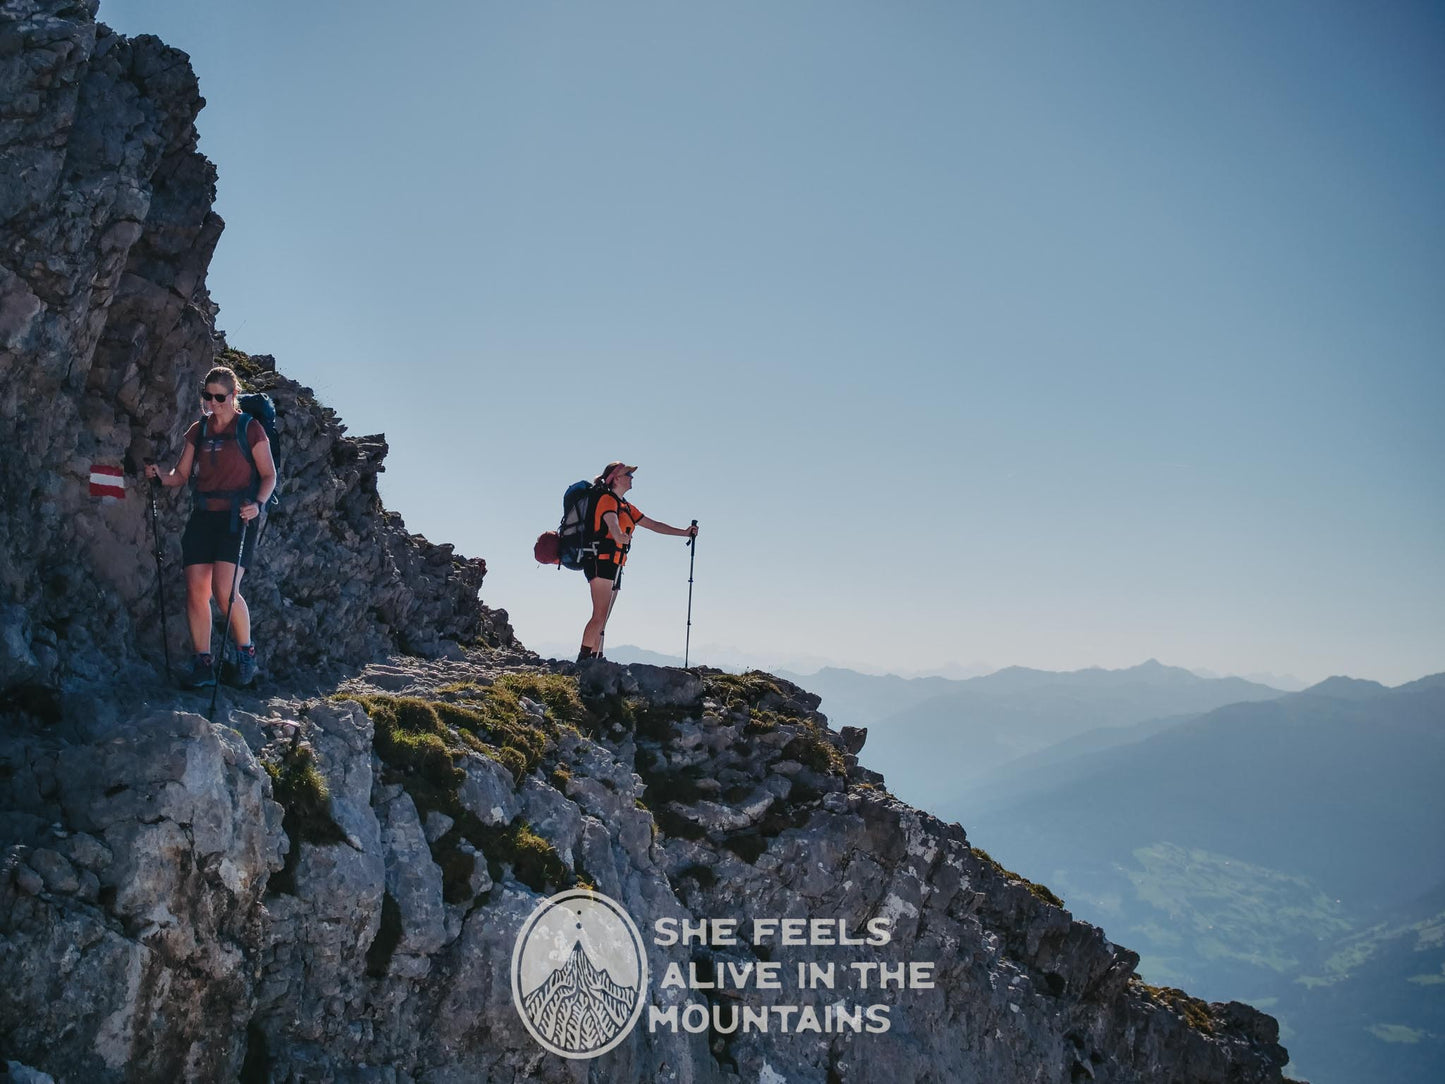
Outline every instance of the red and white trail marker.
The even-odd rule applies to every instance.
[[[102,497],[125,498],[123,470],[118,466],[103,464],[93,464],[90,471],[89,494],[93,497]]]

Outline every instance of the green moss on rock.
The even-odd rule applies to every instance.
[[[501,881],[509,865],[518,880],[539,892],[570,887],[579,881],[551,844],[520,819],[507,826],[488,826],[460,803],[459,789],[466,776],[457,763],[470,750],[485,754],[506,766],[517,784],[540,765],[555,736],[520,706],[520,695],[533,696],[560,717],[577,718],[582,705],[574,684],[556,675],[508,675],[489,685],[471,683],[449,686],[438,692],[454,699],[440,700],[376,695],[357,698],[375,725],[375,749],[386,765],[385,780],[399,782],[412,797],[423,820],[433,810],[452,818],[453,828],[431,844],[432,856],[442,870],[444,898],[450,903],[467,903],[476,859],[459,845],[465,840],[486,859],[493,881]]]
[[[291,843],[282,869],[271,875],[267,883],[267,893],[294,894],[296,869],[300,858],[300,846],[302,842],[323,845],[345,842],[345,834],[331,816],[327,785],[315,762],[312,747],[301,744],[289,748],[279,760],[263,760],[263,766],[271,780],[273,797],[283,808],[283,830]]]
[[[705,693],[723,704],[730,710],[759,707],[780,708],[791,700],[772,676],[760,671],[751,671],[740,675],[721,673],[708,675],[704,683]]]
[[[1190,1027],[1207,1034],[1214,1034],[1214,1018],[1207,1002],[1192,996],[1179,988],[1155,986],[1144,981],[1137,976],[1131,976],[1131,982],[1154,1000],[1184,1018]]]
[[[264,767],[272,781],[273,797],[285,810],[284,829],[293,842],[302,841],[322,844],[342,842],[346,836],[331,817],[328,787],[315,761],[313,749],[309,745],[301,744],[288,750],[279,761],[263,761]]]
[[[846,763],[842,755],[814,724],[802,723],[800,732],[784,746],[781,752],[784,758],[795,760],[819,774],[842,775],[846,773]]]
[[[1064,901],[1046,886],[1033,882],[1019,874],[1006,868],[981,847],[971,846],[973,853],[991,866],[1005,878],[1022,882],[1034,896],[1042,901],[1060,908],[1064,907]]]

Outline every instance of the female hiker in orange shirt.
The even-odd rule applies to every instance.
[[[624,498],[632,486],[636,466],[613,460],[595,480],[593,484],[605,490],[593,503],[589,531],[596,540],[596,554],[583,557],[583,569],[588,581],[592,605],[592,614],[584,629],[578,662],[602,658],[602,646],[605,630],[635,528],[640,526],[661,534],[694,538],[698,532],[697,525],[680,528],[649,518]]]

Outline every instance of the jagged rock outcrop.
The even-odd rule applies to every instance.
[[[596,1063],[597,1080],[1280,1082],[1285,1057],[1272,1019],[1241,1004],[1211,1005],[1142,985],[1132,973],[1138,958],[969,845],[963,831],[896,802],[816,712],[817,699],[776,678],[594,664],[574,677],[526,665],[523,657],[474,652],[469,659],[375,665],[327,701],[253,700],[225,726],[182,711],[152,711],[128,722],[12,736],[0,750],[6,849],[0,882],[0,1053],[69,1081],[249,1079],[442,1082],[581,1079],[578,1064],[541,1052],[513,1008],[509,970],[522,922],[545,895],[586,883],[622,904],[647,936],[652,980],[642,997],[659,1011],[698,1003],[708,1015],[800,1003],[873,1002],[890,1006],[886,1033],[760,1031],[686,1030],[642,1023]],[[838,965],[932,962],[928,989],[840,992],[677,989],[660,981],[669,968],[759,967],[767,960]],[[826,938],[804,949],[754,944],[663,946],[651,937],[655,920],[784,918],[825,919]],[[861,932],[869,918],[886,921],[887,945],[842,946],[836,924]]]
[[[217,340],[204,272],[222,225],[210,209],[215,174],[194,149],[198,91],[184,56],[152,38],[123,39],[94,22],[94,2],[0,0],[0,435],[0,911],[0,1060],[15,1078],[81,1083],[220,1080],[432,1084],[490,1081],[868,1082],[873,1081],[1275,1083],[1286,1058],[1273,1020],[1241,1004],[1211,1005],[1137,981],[1134,955],[969,844],[962,829],[900,804],[860,762],[865,732],[833,733],[810,694],[766,675],[540,663],[476,597],[483,568],[408,534],[375,493],[385,440],[351,437],[309,391]],[[215,724],[198,715],[207,699],[171,691],[155,671],[160,634],[142,500],[94,504],[85,492],[91,463],[173,455],[202,372],[220,354],[278,401],[288,486],[249,595],[271,652],[289,660],[259,692],[227,692]],[[649,974],[641,1022],[594,1062],[564,1060],[540,1047],[513,1002],[513,954],[526,919],[547,895],[579,887],[615,899],[642,931]],[[635,987],[563,943],[554,987],[523,1001],[579,1042],[618,1023]],[[810,944],[716,936],[706,944],[667,944],[656,922],[798,921]],[[843,976],[836,989],[762,988],[748,978],[803,962]],[[903,966],[912,989],[862,987],[848,964]],[[171,600],[181,598],[175,540],[185,508],[166,503]],[[874,921],[885,940],[847,944]],[[767,1030],[727,1022],[751,1011]],[[873,1028],[850,1022],[867,1001]]]
[[[184,427],[197,416],[199,381],[226,345],[216,336],[205,272],[224,225],[212,208],[216,171],[196,150],[195,118],[203,103],[186,55],[149,36],[126,39],[94,21],[95,2],[4,0],[0,12],[0,436],[6,459],[0,475],[0,691],[115,679],[130,666],[161,658],[161,625],[141,466],[150,457],[173,463]],[[388,651],[440,652],[448,641],[510,643],[505,615],[486,610],[475,600],[485,567],[406,534],[399,517],[382,509],[374,481],[387,447],[381,437],[353,439],[307,390],[276,375],[270,360],[239,357],[247,374],[277,399],[286,443],[283,503],[268,529],[259,574],[248,584],[271,670],[283,672],[330,661],[356,663]],[[189,505],[180,490],[162,496],[173,653],[185,651],[178,535]],[[128,498],[99,500],[88,495],[92,464],[125,467]]]

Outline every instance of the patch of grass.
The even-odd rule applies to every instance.
[[[752,710],[747,723],[744,727],[744,734],[752,736],[771,731],[776,729],[782,719],[776,712],[761,710]]]
[[[384,761],[406,773],[419,776],[433,787],[449,791],[461,782],[461,770],[455,766],[455,751],[464,745],[502,762],[518,782],[539,765],[549,744],[549,737],[521,707],[517,693],[498,682],[491,686],[472,686],[477,695],[462,702],[430,701],[413,697],[367,696],[359,699],[375,725],[375,748]],[[453,687],[453,693],[465,687]]]
[[[540,764],[551,739],[520,706],[518,689],[500,679],[489,686],[475,684],[450,686],[447,693],[460,697],[459,703],[380,695],[357,698],[375,725],[375,749],[387,766],[385,780],[400,783],[412,797],[423,820],[434,809],[453,819],[453,828],[431,844],[432,856],[442,870],[444,899],[451,904],[468,902],[476,859],[458,846],[464,839],[485,857],[493,881],[503,880],[503,866],[510,866],[518,880],[539,892],[570,887],[577,882],[577,875],[565,866],[555,848],[520,819],[507,826],[488,826],[461,804],[458,792],[466,774],[456,763],[466,747],[485,754],[506,766],[517,783]],[[552,700],[570,719],[581,701],[562,683],[543,681],[534,684],[516,683]]]
[[[784,758],[795,760],[819,774],[842,775],[846,773],[846,763],[841,753],[812,724],[804,724],[801,732],[784,746],[781,753]]]
[[[346,836],[330,814],[328,787],[315,761],[313,749],[308,745],[300,744],[288,750],[279,762],[264,761],[263,765],[272,781],[273,797],[285,810],[284,829],[293,842],[303,841],[320,844],[344,842]]]
[[[1137,980],[1137,985],[1156,1002],[1164,1005],[1182,1017],[1191,1028],[1211,1035],[1214,1031],[1213,1017],[1206,1002],[1174,987],[1165,987],[1155,986],[1141,980]],[[1137,975],[1130,980],[1137,979]]]
[[[282,869],[271,875],[267,883],[266,893],[295,895],[295,878],[302,842],[325,845],[345,842],[345,834],[331,816],[327,784],[316,766],[312,747],[302,744],[288,749],[279,762],[263,759],[263,766],[272,782],[273,797],[283,808],[283,830],[291,842]]]
[[[214,364],[227,366],[233,370],[241,380],[244,392],[249,392],[270,389],[275,383],[275,374],[253,361],[248,354],[233,348],[227,348],[216,355]]]
[[[1023,882],[1028,889],[1034,896],[1042,901],[1063,909],[1064,904],[1061,898],[1045,886],[1031,881],[1027,878],[1006,868],[983,849],[976,846],[971,846],[972,852],[1006,878]]]
[[[547,672],[533,671],[509,672],[498,679],[492,687],[509,691],[516,695],[524,695],[536,702],[543,704],[558,724],[580,728],[587,720],[588,713],[581,697],[576,677]]]
[[[595,879],[578,858],[573,864],[574,883],[576,887],[583,888],[596,892],[598,888]]]
[[[444,897],[448,903],[466,903],[470,897],[470,883],[476,860],[459,846],[462,840],[469,842],[486,860],[492,881],[500,883],[504,878],[506,866],[510,866],[517,880],[540,893],[575,886],[584,874],[568,868],[555,848],[544,838],[537,834],[525,820],[518,819],[506,826],[487,826],[468,810],[458,808],[453,827],[432,845],[433,857],[442,868]]]
[[[455,765],[449,745],[457,740],[448,733],[438,713],[436,703],[413,697],[369,696],[358,698],[374,725],[374,747],[382,760],[405,775],[414,775],[431,787],[444,791],[453,790],[462,781],[463,773]]]
[[[526,821],[517,821],[506,828],[495,831],[489,844],[482,845],[482,851],[491,860],[494,853],[499,861],[511,864],[518,880],[540,893],[545,893],[550,888],[560,888],[578,883],[574,871],[569,870],[554,847],[534,831]]]
[[[520,784],[522,780],[527,774],[533,762],[524,751],[514,746],[508,745],[495,751],[494,756],[502,765],[508,769],[516,783]]]
[[[705,693],[725,705],[728,710],[759,708],[781,709],[791,700],[776,683],[775,679],[761,671],[750,671],[740,675],[722,673],[708,675],[704,683]]]
[[[381,920],[375,937],[366,954],[366,972],[369,977],[380,979],[386,976],[390,962],[401,939],[403,932],[399,905],[391,893],[385,893],[382,902]]]

